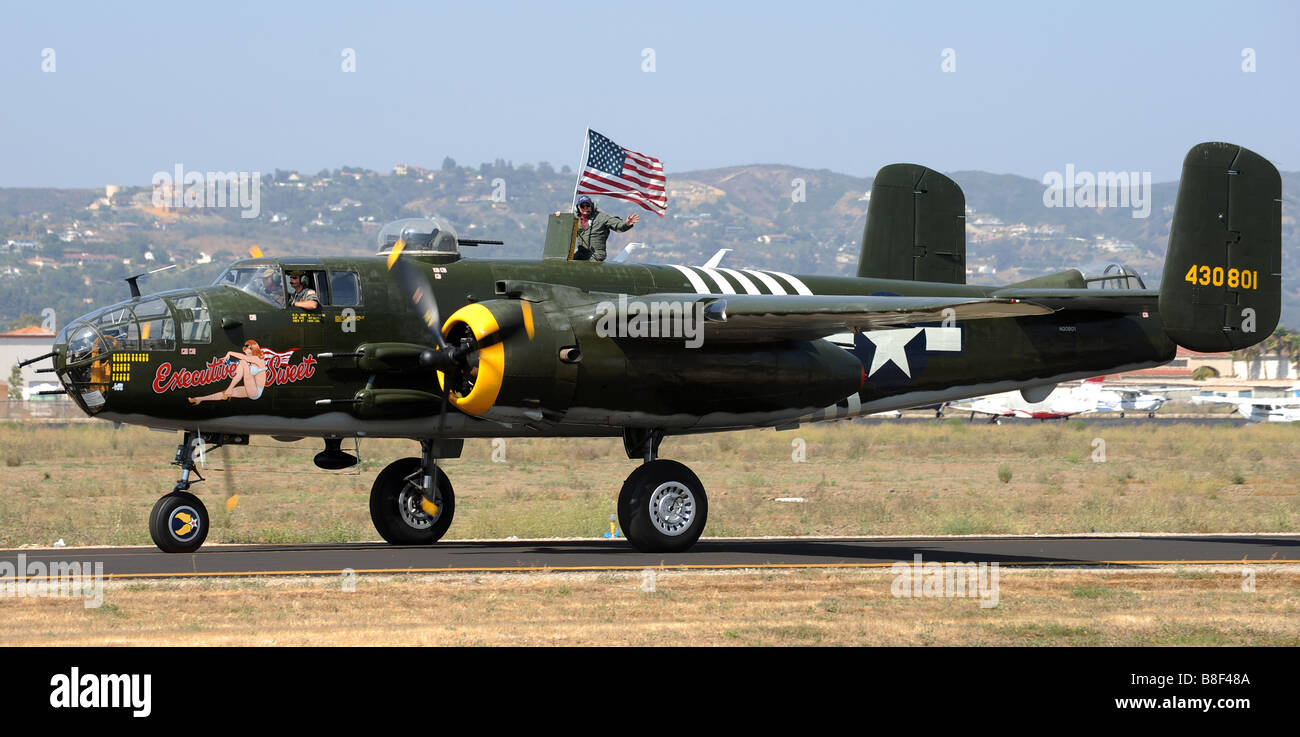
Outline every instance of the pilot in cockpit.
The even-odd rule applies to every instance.
[[[285,294],[283,288],[278,282],[275,271],[269,268],[261,271],[259,275],[262,281],[261,286],[263,291],[270,300],[283,307],[285,302]]]
[[[320,305],[319,298],[316,291],[307,284],[307,272],[303,270],[294,270],[289,273],[290,285],[294,292],[290,302],[293,307],[310,311],[318,309]]]

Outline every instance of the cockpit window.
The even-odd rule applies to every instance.
[[[1079,269],[1084,278],[1088,288],[1093,289],[1146,289],[1145,284],[1137,272],[1120,263],[1108,263],[1090,264]]]
[[[174,304],[180,318],[181,336],[182,340],[188,343],[211,343],[211,323],[210,316],[206,302],[198,294],[175,298]]]
[[[213,286],[226,286],[239,290],[277,307],[285,307],[285,296],[283,277],[279,266],[275,264],[252,266],[232,266],[214,282]]]
[[[135,322],[133,312],[124,304],[109,307],[101,313],[95,321],[95,326],[100,334],[102,343],[98,348],[102,351],[111,351],[126,347],[134,342]]]
[[[139,325],[138,331],[139,339],[138,348],[145,351],[160,350],[173,350],[175,346],[175,322],[167,305],[160,298],[139,303],[134,309]],[[133,349],[138,346],[126,346]]]

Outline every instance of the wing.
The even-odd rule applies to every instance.
[[[1209,404],[1213,403],[1243,406],[1247,405],[1254,406],[1300,407],[1300,398],[1294,397],[1252,398],[1235,398],[1212,396],[1197,396],[1191,398],[1191,402],[1197,404]]]
[[[840,333],[898,328],[923,323],[938,323],[945,320],[1002,319],[1054,313],[1052,308],[1017,299],[946,297],[795,295],[725,295],[659,294],[637,297],[639,311],[657,303],[695,305],[696,314],[702,314],[704,339],[722,342],[759,342],[789,340],[810,340]]]

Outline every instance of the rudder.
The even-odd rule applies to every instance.
[[[1193,350],[1211,352],[1240,349],[1261,342],[1273,332],[1281,315],[1281,177],[1272,163],[1250,150],[1233,144],[1214,142],[1194,146],[1185,158],[1171,227],[1159,298],[1159,310],[1165,332],[1178,344]]]
[[[942,174],[916,164],[892,164],[881,168],[873,180],[857,275],[866,278],[880,278],[965,284],[965,204],[963,191],[953,180]]]

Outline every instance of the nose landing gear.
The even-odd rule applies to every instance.
[[[192,484],[203,480],[194,462],[194,454],[204,442],[204,437],[195,432],[185,431],[172,463],[181,467],[181,476],[171,492],[157,500],[151,512],[149,522],[150,535],[156,546],[165,553],[192,553],[198,550],[206,539],[210,526],[210,516],[205,506],[197,497],[188,491]],[[217,435],[208,438],[212,446],[207,450],[213,450],[224,445],[247,445],[248,436]]]

